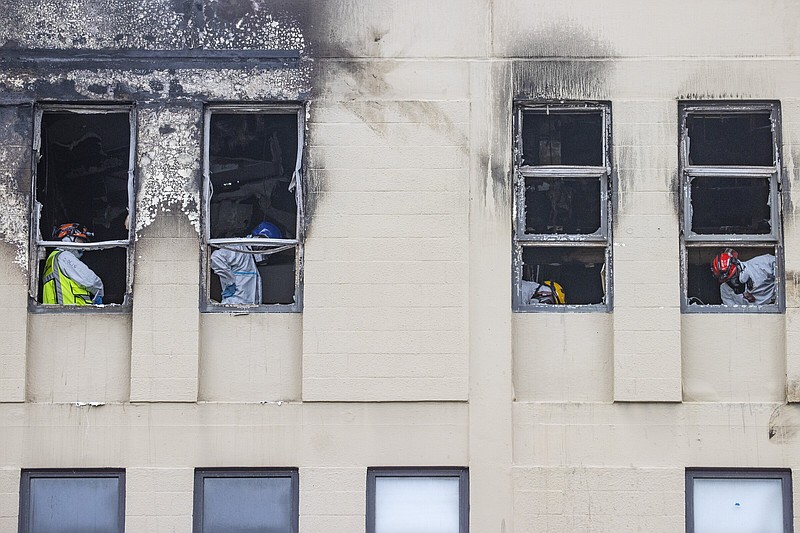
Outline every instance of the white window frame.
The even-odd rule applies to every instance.
[[[303,260],[305,229],[304,190],[304,181],[305,105],[301,103],[280,103],[245,104],[211,104],[205,107],[204,116],[203,170],[202,228],[203,242],[201,292],[200,299],[202,312],[301,312],[303,305]],[[259,238],[256,243],[252,238],[211,238],[210,215],[211,196],[210,161],[210,134],[211,116],[216,113],[233,114],[297,114],[298,144],[295,167],[292,179],[295,185],[294,195],[297,206],[296,234],[294,239],[271,239]],[[272,304],[250,305],[224,304],[211,301],[209,291],[211,275],[210,264],[210,256],[213,249],[242,244],[248,245],[259,253],[275,253],[294,248],[295,252],[295,281],[294,302],[290,304]]]
[[[367,472],[366,533],[376,533],[376,479],[382,477],[429,478],[459,478],[459,533],[469,533],[469,477],[467,468],[455,467],[370,467]]]
[[[785,297],[783,265],[783,241],[782,220],[780,106],[778,102],[680,102],[679,107],[679,158],[681,182],[681,305],[683,313],[781,313],[785,311]],[[691,303],[688,293],[689,277],[689,250],[700,248],[718,250],[733,248],[739,250],[758,247],[770,248],[775,251],[776,304],[737,306]],[[691,189],[692,179],[701,177],[769,178],[770,234],[697,234],[692,231],[692,219],[693,215]],[[761,166],[691,165],[689,159],[690,139],[688,133],[687,118],[693,114],[750,114],[769,111],[772,127],[773,149],[773,166]]]
[[[703,533],[694,529],[694,480],[700,479],[780,479],[782,483],[782,497],[784,533],[793,533],[793,505],[792,474],[790,469],[744,468],[687,468],[685,472],[685,489],[686,533]]]
[[[35,105],[34,118],[32,173],[31,185],[30,258],[29,312],[109,312],[130,311],[132,302],[134,250],[136,221],[135,198],[136,133],[136,109],[132,103],[97,104],[57,104],[44,103]],[[129,116],[130,136],[130,143],[128,173],[128,239],[100,241],[84,243],[55,241],[43,238],[40,231],[40,221],[42,205],[37,200],[38,163],[41,157],[41,126],[43,114],[53,112],[84,114],[94,114],[125,113]],[[46,258],[46,248],[80,249],[86,251],[116,248],[125,248],[127,257],[125,294],[123,304],[79,305],[44,304],[37,301],[40,287],[39,262]]]
[[[512,309],[516,312],[610,312],[613,306],[612,271],[612,204],[611,199],[612,179],[611,156],[611,102],[523,102],[516,102],[514,120],[515,142],[514,156],[513,259],[513,275]],[[596,304],[579,304],[553,305],[533,303],[529,304],[522,303],[523,253],[527,247],[583,247],[604,249],[604,302]],[[525,112],[577,114],[601,114],[602,124],[602,144],[603,164],[599,166],[551,165],[545,166],[523,165],[523,121]],[[531,178],[583,178],[589,180],[600,180],[600,227],[594,234],[536,234],[526,233],[526,213],[525,180]],[[565,287],[568,303],[569,299],[569,288]]]

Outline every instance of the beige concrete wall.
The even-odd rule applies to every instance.
[[[303,533],[364,531],[368,466],[465,466],[470,468],[471,531],[499,533],[546,531],[675,531],[683,529],[685,467],[800,467],[800,407],[784,402],[800,400],[800,279],[800,235],[796,219],[800,128],[798,36],[799,7],[789,2],[624,2],[487,0],[315,2],[314,70],[307,129],[308,236],[305,244],[304,307],[302,314],[199,314],[200,246],[195,209],[176,203],[170,211],[140,193],[138,207],[151,223],[141,226],[135,247],[133,311],[125,315],[27,314],[27,274],[14,263],[16,245],[0,246],[0,318],[0,532],[16,530],[20,468],[126,467],[126,522],[129,531],[191,531],[194,467],[299,467],[300,528]],[[680,314],[677,140],[678,100],[780,99],[783,115],[784,207],[787,313],[774,315]],[[612,313],[511,313],[511,109],[517,99],[610,100],[612,111],[614,200],[613,226],[614,308]],[[139,178],[152,187],[173,170],[184,171],[179,193],[199,199],[200,112],[197,106],[169,110],[184,129],[164,138],[153,133],[169,123],[149,110],[138,116],[145,133],[137,158],[170,163],[145,166]]]

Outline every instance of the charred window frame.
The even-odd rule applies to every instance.
[[[708,505],[706,498],[715,492],[724,492],[737,482],[745,484],[764,482],[771,484],[777,481],[780,486],[780,499],[781,515],[772,517],[775,528],[768,530],[773,531],[780,529],[779,521],[782,525],[782,533],[793,533],[793,503],[792,474],[790,469],[750,468],[687,468],[685,474],[685,487],[686,529],[687,533],[699,533],[708,528],[697,528],[697,521],[708,523],[711,518],[718,527],[725,527],[725,509],[719,508],[712,509],[704,508],[703,502]],[[742,501],[738,498],[724,503],[729,503],[728,512],[736,513],[739,509],[748,510],[748,501]],[[698,490],[704,482],[707,486],[701,491]],[[716,515],[709,518],[707,514]],[[767,527],[764,523],[758,525]],[[740,518],[732,520],[738,522]],[[719,513],[724,513],[721,518]],[[762,505],[765,501],[759,501]]]
[[[611,199],[612,181],[610,147],[611,143],[611,106],[609,102],[542,103],[538,102],[519,102],[515,109],[513,277],[513,310],[517,312],[606,312],[612,309],[611,272]],[[530,281],[559,283],[563,288],[566,304],[560,305],[524,301],[525,285]]]
[[[380,525],[382,521],[378,515],[384,513],[384,526],[394,520],[386,520],[386,515],[390,514],[388,509],[382,508],[398,502],[383,499],[378,486],[384,480],[394,484],[397,489],[397,483],[407,484],[403,481],[422,483],[448,480],[457,482],[457,509],[450,509],[457,513],[458,533],[467,533],[469,529],[469,469],[457,467],[370,467],[367,472],[366,533],[381,533]],[[413,518],[420,517],[419,512],[409,509],[401,509],[401,516]],[[439,504],[446,503],[442,499],[440,494],[439,498],[429,500]],[[393,523],[401,530],[409,530],[407,525]]]
[[[204,134],[203,232],[204,245],[201,286],[201,312],[300,312],[302,308],[303,248],[305,228],[303,163],[304,157],[305,105],[301,103],[277,103],[273,104],[210,104],[205,108]],[[249,246],[249,253],[268,258],[258,264],[262,285],[262,304],[222,304],[221,283],[211,264],[212,252],[223,249],[240,251]],[[246,238],[251,230],[263,220],[274,224],[281,230],[282,238]]]
[[[31,240],[29,310],[33,312],[110,312],[129,311],[132,299],[135,216],[136,115],[133,104],[48,104],[36,105],[34,118],[32,176]],[[84,251],[81,260],[100,277],[104,285],[103,305],[63,305],[42,303],[42,275],[47,255],[56,248]],[[72,222],[82,223],[95,234],[88,243],[74,243],[52,240],[53,226]]]
[[[783,258],[781,167],[780,106],[778,102],[687,102],[679,104],[679,154],[682,194],[681,238],[682,312],[756,312],[779,313],[785,310]],[[776,299],[774,304],[754,305],[723,305],[719,292],[719,284],[712,275],[710,266],[714,256],[726,248],[734,248],[743,261],[767,253],[775,256]]]
[[[195,470],[193,513],[193,532],[200,533],[207,531],[264,531],[290,533],[297,533],[299,529],[299,474],[297,468],[199,468]]]
[[[125,469],[25,469],[21,471],[20,484],[19,533],[43,531],[51,531],[53,526],[62,527],[70,531],[84,531],[123,532],[125,528]]]

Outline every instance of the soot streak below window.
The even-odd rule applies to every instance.
[[[698,102],[680,104],[680,158],[683,190],[682,243],[683,282],[682,305],[684,311],[765,312],[778,312],[783,308],[780,162],[779,104],[770,102],[732,102],[712,103]],[[738,286],[729,290],[728,285],[737,285],[736,281],[721,284],[712,272],[712,263],[723,254],[729,254],[743,264],[748,277],[760,270],[755,277],[756,287]],[[719,259],[717,265],[725,267],[725,262]]]
[[[303,216],[303,187],[301,170],[303,149],[303,113],[300,105],[252,106],[218,105],[206,109],[204,212],[204,236],[206,244],[203,301],[205,311],[228,311],[235,309],[258,311],[299,311],[301,307]]]
[[[37,108],[34,137],[34,162],[32,229],[32,248],[37,269],[32,269],[31,294],[37,304],[62,304],[70,308],[97,309],[101,299],[107,310],[129,302],[132,283],[131,263],[133,235],[134,125],[133,108],[126,105],[100,106],[42,105]],[[94,300],[95,305],[84,305],[89,298],[71,297],[62,277],[58,280],[60,289],[45,291],[46,275],[47,258],[57,251],[74,254],[100,281],[103,293]],[[86,239],[66,236],[66,243],[57,230],[65,225],[75,224],[77,233],[86,235]],[[56,306],[34,306],[35,310],[51,309]],[[94,294],[98,287],[92,287],[88,292]]]
[[[520,103],[516,110],[514,261],[514,311],[609,310],[611,305],[610,286],[610,158],[609,153],[610,123],[610,105],[603,103]]]

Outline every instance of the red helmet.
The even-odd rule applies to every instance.
[[[711,268],[713,274],[720,284],[723,284],[733,278],[737,273],[739,269],[739,264],[738,253],[734,250],[730,248],[726,248],[724,251],[716,255],[712,261]]]
[[[94,234],[88,231],[86,227],[78,223],[66,223],[59,226],[54,227],[53,232],[53,239],[60,240],[66,237],[73,237],[73,242],[75,238],[81,238],[88,241],[90,237],[94,237]]]

